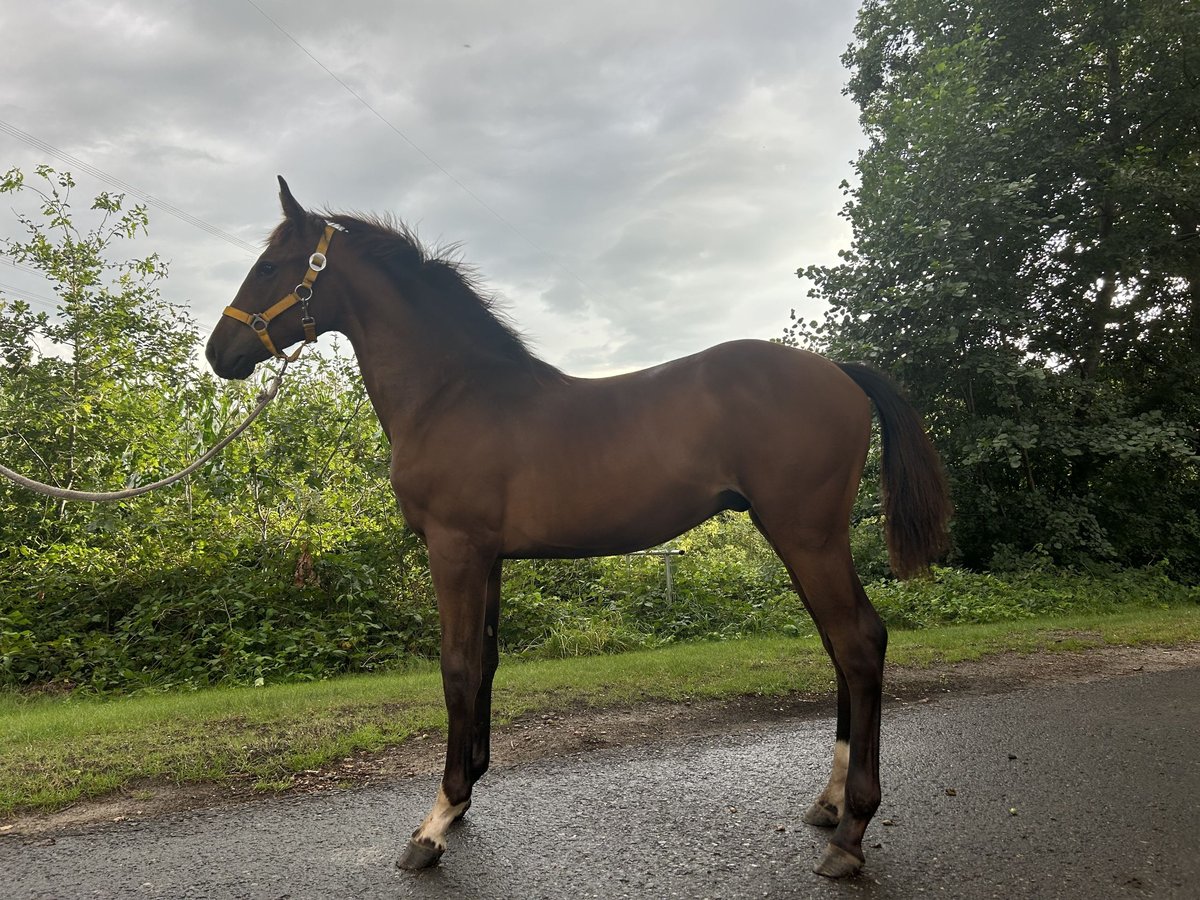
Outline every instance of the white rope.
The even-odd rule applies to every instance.
[[[203,455],[180,472],[150,484],[113,492],[91,492],[66,489],[38,482],[0,465],[0,473],[17,484],[30,490],[61,500],[95,502],[109,502],[127,499],[173,484],[204,466],[250,425],[277,394],[288,365],[286,360],[277,374],[272,377],[258,397],[256,405],[244,421]]]

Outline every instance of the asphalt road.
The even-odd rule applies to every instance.
[[[824,781],[833,722],[826,718],[787,721],[717,738],[608,749],[493,771],[480,783],[469,819],[454,830],[450,850],[438,868],[415,874],[395,870],[393,859],[436,792],[434,778],[409,779],[394,785],[260,802],[142,822],[79,828],[49,836],[0,838],[0,896],[8,898],[568,898],[611,897],[1030,898],[1200,897],[1200,670],[1188,669],[982,695],[954,695],[884,708],[884,803],[867,833],[868,864],[859,878],[834,883],[809,873],[825,837],[799,818]]]

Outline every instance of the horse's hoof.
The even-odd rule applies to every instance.
[[[415,870],[427,868],[436,864],[445,851],[445,848],[440,848],[430,843],[419,842],[415,840],[410,840],[404,852],[397,862],[397,866],[404,869]]]
[[[839,824],[840,818],[836,806],[816,800],[802,817],[802,821],[809,825],[825,828],[833,828]]]
[[[840,878],[857,874],[861,869],[864,863],[864,859],[832,843],[828,843],[820,861],[812,870],[817,874],[831,878]]]

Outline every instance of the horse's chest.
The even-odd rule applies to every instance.
[[[487,467],[459,467],[441,464],[434,458],[417,465],[402,465],[394,460],[391,475],[391,483],[401,512],[409,526],[420,533],[434,525],[451,526],[470,530],[477,525],[492,526],[503,517],[503,479],[499,479]]]

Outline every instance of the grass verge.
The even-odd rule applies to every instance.
[[[294,773],[313,769],[360,750],[378,750],[445,725],[440,679],[434,666],[399,673],[349,677],[318,683],[220,689],[108,699],[0,694],[0,817],[30,809],[54,809],[150,778],[185,782],[246,779],[267,790],[287,785]],[[494,704],[496,721],[581,706],[599,708],[643,702],[827,692],[833,689],[832,670],[817,639],[776,637],[713,643],[680,644],[657,650],[565,660],[505,661],[497,678]],[[1200,640],[1200,607],[1185,606],[892,632],[888,664],[926,668],[1006,652],[1072,651],[1107,645],[1176,645]]]

